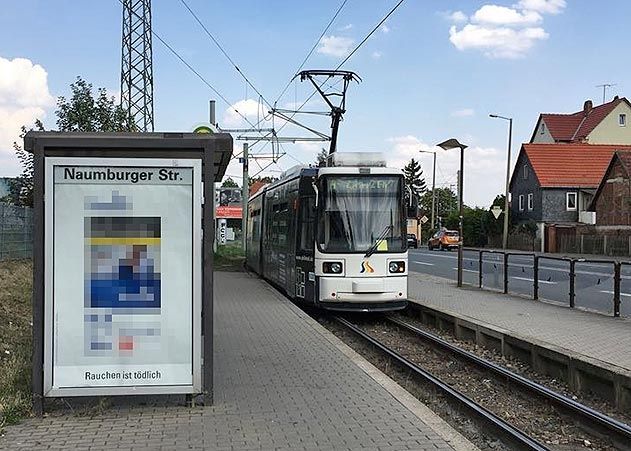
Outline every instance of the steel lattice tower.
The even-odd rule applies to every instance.
[[[123,0],[122,49],[121,76],[121,105],[126,112],[131,123],[135,124],[136,128],[141,131],[153,131],[154,127],[153,98],[152,45],[151,18],[151,0]]]

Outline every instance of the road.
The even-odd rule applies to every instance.
[[[612,263],[577,262],[575,268],[575,306],[613,315],[613,278],[614,268]],[[539,258],[539,298],[569,306],[569,262],[546,258]],[[426,248],[409,249],[409,269],[413,272],[429,274],[456,280],[457,272],[457,251],[430,251]],[[532,256],[510,255],[508,263],[508,291],[532,297],[533,291],[533,266],[534,260]],[[502,254],[483,253],[483,288],[503,290],[504,264]],[[623,265],[621,272],[621,315],[631,317],[631,265]],[[477,286],[479,261],[477,251],[464,251],[463,283]]]

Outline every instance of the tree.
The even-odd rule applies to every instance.
[[[57,125],[60,131],[105,132],[137,131],[134,123],[129,121],[125,111],[121,105],[115,103],[114,97],[108,97],[105,88],[98,88],[98,93],[95,99],[92,86],[79,76],[75,82],[70,85],[72,93],[70,101],[61,95],[57,101]]]
[[[458,200],[456,194],[449,188],[436,188],[436,218],[441,217],[447,217],[452,212],[457,212],[458,208]],[[421,196],[420,203],[421,209],[423,210],[425,215],[429,217],[431,216],[432,199],[432,191],[427,191]]]
[[[423,173],[420,163],[413,158],[412,158],[409,163],[405,166],[403,170],[405,182],[406,185],[416,198],[420,198],[420,197],[427,189],[425,181],[422,177]]]
[[[279,179],[276,177],[270,176],[266,176],[262,177],[258,176],[256,177],[249,177],[249,185],[247,186],[251,187],[254,183],[259,181],[267,184],[268,183],[272,183]]]
[[[229,177],[225,179],[222,184],[221,187],[230,188],[239,188],[238,184],[230,177]]]
[[[316,163],[318,167],[325,167],[326,165],[327,160],[328,156],[328,152],[326,149],[322,148],[320,152],[318,154],[316,158]]]
[[[58,131],[106,132],[137,131],[135,124],[129,120],[123,108],[115,102],[114,96],[108,97],[105,88],[98,88],[98,93],[96,99],[93,95],[92,85],[86,82],[79,76],[75,82],[70,85],[72,95],[69,100],[62,96],[58,97],[56,112]],[[1,200],[15,205],[28,206],[33,206],[33,161],[32,154],[26,151],[16,143],[14,143],[15,152],[23,167],[22,174],[9,184],[10,193]],[[44,128],[40,121],[36,119],[34,128],[42,132]],[[21,138],[27,132],[26,128],[22,127]]]

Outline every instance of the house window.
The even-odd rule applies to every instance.
[[[519,207],[519,211],[524,211],[524,195],[519,195],[518,199]]]
[[[619,125],[622,126],[626,126],[626,114],[619,114]]]
[[[577,193],[575,192],[570,192],[566,193],[566,210],[569,211],[576,211],[577,209]]]
[[[540,134],[544,134],[545,132],[545,123],[542,123],[540,129]]]
[[[528,196],[527,200],[528,204],[528,210],[531,211],[533,210],[533,193],[529,193]]]
[[[524,165],[523,170],[523,178],[527,180],[529,172],[528,165]]]

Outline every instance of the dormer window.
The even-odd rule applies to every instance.
[[[619,126],[623,126],[622,127],[626,126],[626,114],[619,114]]]

